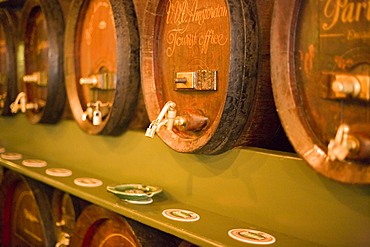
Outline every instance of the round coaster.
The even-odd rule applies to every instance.
[[[1,158],[9,160],[17,160],[22,159],[22,154],[18,153],[12,153],[8,152],[10,153],[3,153],[1,154]]]
[[[0,147],[0,153],[2,153],[6,152],[6,149],[4,147]]]
[[[75,184],[84,187],[97,187],[102,185],[104,183],[101,180],[93,178],[76,178],[74,181]]]
[[[151,198],[146,198],[148,199],[140,200],[135,200],[121,199],[123,201],[134,204],[149,204],[153,202],[153,199]]]
[[[68,169],[60,168],[48,168],[50,169],[46,169],[45,173],[51,176],[64,177],[70,176],[72,175],[72,171]]]
[[[274,243],[276,240],[274,237],[266,233],[257,230],[245,229],[233,229],[228,232],[228,235],[232,238],[242,242],[259,245],[266,245]]]
[[[200,219],[200,216],[197,214],[193,212],[185,210],[179,209],[167,209],[163,211],[162,214],[166,217],[173,220],[187,222],[191,222],[196,221]]]
[[[27,160],[23,160],[22,163],[24,166],[31,167],[43,167],[47,166],[47,162],[42,160],[32,159],[25,159]]]

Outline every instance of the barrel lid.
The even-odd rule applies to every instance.
[[[66,100],[65,86],[63,72],[64,71],[63,60],[64,32],[65,28],[63,12],[58,0],[42,1],[28,0],[23,7],[21,15],[21,29],[20,41],[24,47],[22,54],[24,62],[22,70],[23,74],[22,81],[22,89],[13,105],[13,110],[25,112],[28,120],[32,123],[48,123],[53,124],[58,122],[63,113]]]
[[[300,2],[293,0],[281,2],[276,1],[274,7],[274,18],[272,22],[271,49],[271,71],[275,101],[284,129],[296,151],[315,171],[331,179],[345,183],[358,184],[370,184],[370,147],[369,122],[370,111],[369,82],[370,61],[369,34],[369,19],[361,2],[319,1]]]
[[[5,197],[1,199],[4,203],[3,207],[0,207],[1,212],[2,230],[2,246],[51,246],[55,244],[54,227],[52,220],[48,195],[49,191],[49,187],[44,184],[9,170],[5,173],[3,181],[1,185],[1,195]]]
[[[260,30],[258,26],[249,23],[259,23],[256,6],[252,2],[239,0],[231,1],[219,0],[194,2],[190,4],[186,1],[169,1],[151,0],[146,9],[143,24],[141,63],[142,69],[142,87],[149,118],[153,121],[147,133],[150,137],[155,131],[167,145],[179,152],[210,154],[222,153],[236,146],[248,145],[253,146],[262,145],[273,136],[279,123],[273,102],[269,80],[264,80],[258,75],[269,71],[259,71],[259,65],[263,64],[263,56],[259,55]],[[167,112],[161,113],[167,102],[172,102],[176,105]],[[257,113],[262,108],[263,112]],[[263,116],[268,116],[268,120]]]
[[[18,19],[16,15],[12,10],[3,8],[0,11],[0,40],[2,48],[0,54],[0,62],[3,66],[0,67],[0,115],[12,115],[10,105],[15,99],[18,92],[18,85],[17,78],[18,66],[16,54],[17,48],[16,32],[18,23]]]
[[[90,1],[76,0],[70,9],[66,32],[66,46],[65,44],[67,66],[66,75],[67,92],[73,115],[80,128],[89,134],[118,135],[126,130],[134,115],[138,98],[140,81],[138,64],[139,58],[139,39],[136,20],[132,1],[106,0],[94,0]]]
[[[91,205],[85,208],[77,220],[73,236],[71,238],[71,246],[89,246],[93,243],[99,246],[140,246],[140,243],[132,229],[126,220],[122,217],[113,212],[95,205]]]

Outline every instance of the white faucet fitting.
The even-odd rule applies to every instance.
[[[350,127],[346,124],[342,124],[338,127],[337,132],[335,138],[330,140],[329,144],[328,145],[328,155],[329,159],[333,161],[337,159],[337,160],[342,161],[345,159],[352,150],[356,150],[358,148],[358,144],[353,137],[349,135]]]
[[[146,131],[145,136],[153,138],[156,132],[158,132],[160,128],[164,125],[166,125],[168,131],[171,131],[174,125],[183,125],[186,123],[185,122],[181,117],[177,117],[176,115],[177,113],[175,109],[176,105],[173,101],[168,101],[162,109],[160,113],[156,119],[150,124]],[[167,117],[166,115],[167,112]]]

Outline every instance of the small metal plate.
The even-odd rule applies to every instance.
[[[183,90],[206,91],[216,91],[217,89],[217,71],[205,70],[197,70],[199,71],[189,72],[178,72],[176,73],[175,84],[176,90]]]

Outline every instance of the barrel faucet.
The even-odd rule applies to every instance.
[[[35,103],[27,103],[26,95],[24,92],[20,92],[14,102],[10,105],[10,108],[12,113],[16,113],[20,110],[24,113],[28,109],[37,109],[38,107],[39,106]]]
[[[32,83],[38,86],[47,86],[48,81],[47,74],[44,72],[35,72],[33,73],[28,75],[24,75],[23,78],[23,82],[28,83]]]
[[[101,101],[97,101],[94,103],[90,103],[92,102],[87,103],[87,107],[86,111],[83,112],[82,116],[82,120],[84,121],[88,119],[90,119],[91,120],[93,125],[96,126],[100,125],[102,121],[103,117],[102,108],[107,108],[111,107],[111,103],[102,103]]]
[[[342,124],[338,127],[337,132],[335,138],[330,140],[329,144],[328,145],[328,153],[329,159],[333,161],[337,159],[337,160],[342,161],[347,157],[350,152],[350,151],[358,149],[358,145],[359,145],[355,138],[349,134],[350,127],[346,124]]]
[[[65,246],[69,246],[70,242],[70,235],[67,233],[64,232],[60,235],[63,235],[60,237],[62,237],[60,241],[56,243],[55,247]]]
[[[150,124],[146,131],[145,136],[153,138],[156,132],[158,132],[160,128],[164,125],[166,126],[168,131],[171,131],[174,125],[176,126],[180,126],[185,125],[186,121],[183,117],[179,116],[176,116],[177,112],[175,109],[176,105],[173,101],[168,101],[162,109],[160,113],[156,119]]]

